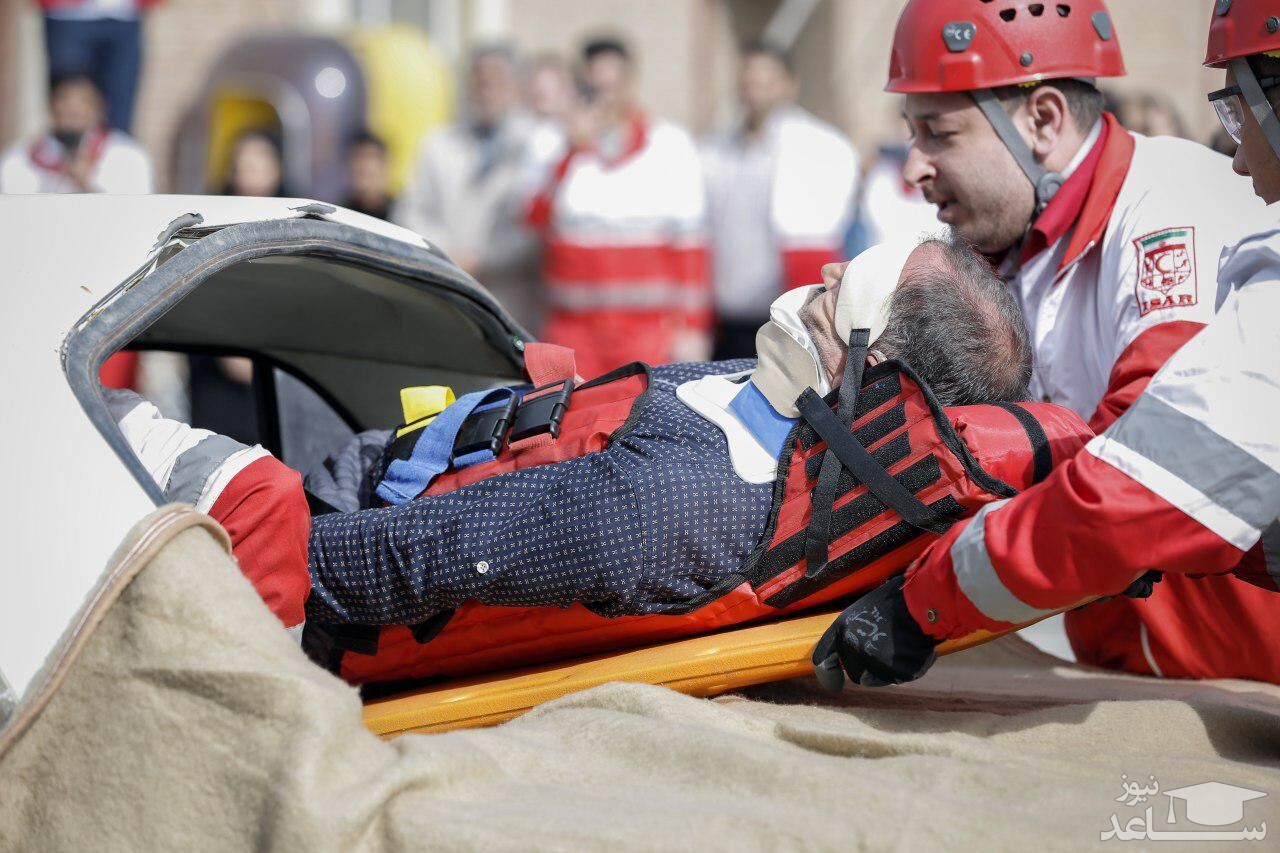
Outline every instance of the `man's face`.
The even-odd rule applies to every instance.
[[[968,93],[908,94],[904,102],[904,115],[912,135],[904,176],[909,183],[920,188],[927,200],[938,207],[938,218],[983,253],[996,254],[1007,250],[1022,237],[1035,210],[1034,192],[1016,162]]]
[[[822,365],[832,387],[838,385],[844,370],[845,355],[847,351],[847,341],[841,340],[835,325],[836,308],[842,285],[838,281],[822,291],[816,291],[801,309],[799,317],[817,346]],[[896,286],[928,269],[945,267],[945,259],[937,245],[926,243],[918,247],[909,255],[896,283]]]
[[[559,118],[567,114],[572,104],[574,94],[570,77],[562,67],[543,65],[535,69],[529,81],[528,92],[529,106],[534,113],[542,117]]]
[[[233,152],[230,182],[232,195],[259,197],[276,195],[279,191],[282,175],[280,158],[274,146],[264,139],[254,136],[249,136],[240,140]]]
[[[1238,175],[1251,177],[1255,194],[1269,204],[1280,201],[1280,162],[1257,121],[1242,96],[1236,96],[1240,101],[1239,106],[1244,118],[1240,143],[1233,159],[1233,168]],[[1227,69],[1225,86],[1229,87],[1237,84],[1234,71]]]
[[[595,57],[585,66],[583,76],[584,81],[592,93],[595,104],[607,111],[624,111],[630,107],[631,99],[632,70],[629,61],[614,52],[605,52]]]
[[[739,81],[740,98],[748,115],[755,118],[762,118],[774,109],[791,101],[794,96],[794,86],[788,71],[777,58],[762,53],[748,55],[743,63]]]
[[[516,106],[519,96],[519,88],[512,62],[506,56],[491,54],[478,56],[472,64],[470,86],[472,112],[477,119],[486,122],[495,122]]]
[[[59,85],[52,95],[50,102],[52,131],[56,134],[84,134],[101,125],[104,119],[104,107],[101,96],[90,82],[79,80],[72,80]]]
[[[348,161],[348,180],[352,194],[358,198],[380,198],[386,195],[388,188],[388,172],[386,155],[376,144],[364,143],[353,148]]]

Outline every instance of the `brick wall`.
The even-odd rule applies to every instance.
[[[160,189],[167,190],[172,146],[177,127],[186,110],[199,94],[209,68],[227,45],[247,35],[278,28],[310,28],[313,3],[306,0],[168,0],[146,17],[146,55],[135,118],[135,134],[154,156]]]

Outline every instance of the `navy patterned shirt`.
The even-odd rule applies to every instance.
[[[402,505],[321,516],[314,520],[309,547],[313,592],[308,603],[308,618],[327,623],[416,624],[438,612],[471,601],[508,606],[566,606],[577,601],[604,616],[661,613],[687,603],[742,567],[764,534],[772,497],[772,484],[748,484],[735,475],[722,431],[678,400],[675,388],[691,379],[751,369],[753,361],[668,365],[653,369],[648,401],[630,430],[604,450],[571,460],[502,474],[442,495],[417,499]]]

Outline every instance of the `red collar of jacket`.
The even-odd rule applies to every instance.
[[[633,113],[628,117],[625,130],[626,138],[625,144],[619,154],[614,159],[606,159],[596,146],[584,150],[594,151],[599,157],[605,168],[610,169],[616,168],[640,153],[646,146],[648,139],[649,126],[647,118],[640,111]]]
[[[1102,132],[1090,152],[1037,219],[1024,245],[1020,258],[1021,264],[1052,246],[1074,227],[1074,231],[1058,268],[1059,272],[1071,266],[1101,239],[1111,218],[1119,193],[1130,167],[1135,146],[1133,136],[1122,127],[1112,114],[1104,112]]]
[[[40,138],[33,143],[29,151],[29,157],[34,165],[47,171],[61,171],[66,165],[66,152],[51,134]],[[100,127],[86,133],[80,144],[80,150],[84,152],[91,163],[96,163],[101,156],[109,133],[108,128]]]

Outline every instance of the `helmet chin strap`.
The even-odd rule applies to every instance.
[[[1230,66],[1235,75],[1236,81],[1248,106],[1262,130],[1277,158],[1280,158],[1280,119],[1260,85],[1247,59],[1239,58],[1230,61]]]
[[[971,92],[973,98],[1003,143],[1031,183],[1035,191],[1035,216],[1039,216],[1066,180],[1061,173],[1048,171],[1036,160],[1032,151],[1018,131],[994,92],[990,89],[978,89]]]

